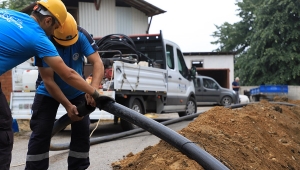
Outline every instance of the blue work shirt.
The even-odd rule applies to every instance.
[[[232,83],[232,86],[239,86],[239,83],[235,81]],[[234,91],[239,91],[239,88],[233,88]]]
[[[78,26],[78,39],[76,43],[70,46],[66,47],[60,45],[52,38],[50,38],[56,47],[59,54],[67,66],[68,66],[73,69],[80,75],[83,77],[84,61],[84,56],[88,56],[92,54],[99,49],[98,48],[98,47],[93,40],[88,32],[82,28]],[[55,73],[54,74],[54,80],[56,83],[60,88],[66,97],[70,100],[82,94],[83,94],[83,92],[76,89],[65,82]],[[42,80],[41,82],[37,89],[36,93],[39,94],[45,95],[51,97],[50,93],[47,90]],[[49,67],[45,62],[38,58],[35,58],[35,65],[41,67]]]
[[[47,57],[58,56],[58,52],[53,44],[49,39],[44,31],[34,19],[27,14],[7,9],[0,9],[0,64],[0,75],[11,69],[16,66],[22,63],[31,57],[36,56],[40,58]]]

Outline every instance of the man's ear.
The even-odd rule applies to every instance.
[[[48,16],[50,17],[46,17],[45,16],[44,21],[46,25],[51,25],[52,23],[52,17]]]

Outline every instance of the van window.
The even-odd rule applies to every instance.
[[[198,78],[194,81],[195,87],[200,87],[200,78]]]
[[[203,85],[205,88],[212,89],[216,89],[218,86],[215,81],[214,81],[210,79],[203,78]]]
[[[173,47],[169,45],[166,45],[166,52],[167,60],[167,64],[170,69],[174,69],[174,56]]]

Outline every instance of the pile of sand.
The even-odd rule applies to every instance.
[[[267,101],[262,101],[258,103],[250,104],[240,109],[230,109],[218,106],[214,107],[208,111],[200,115],[185,128],[178,132],[201,147],[229,168],[238,170],[243,169],[268,169],[277,170],[288,169],[295,170],[300,169],[300,108],[298,105],[292,106],[271,103]],[[113,169],[130,170],[196,170],[203,169],[198,163],[192,160],[164,141],[160,141],[157,145],[145,148],[142,152],[135,154],[130,153],[124,159],[112,164]],[[300,104],[300,101],[288,101],[289,103]]]

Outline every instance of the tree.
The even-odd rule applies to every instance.
[[[210,42],[213,44],[220,45],[220,47],[213,51],[222,51],[224,52],[233,51],[239,54],[245,51],[245,49],[249,46],[250,40],[251,35],[253,31],[252,25],[255,18],[254,13],[254,11],[257,4],[258,6],[260,1],[250,0],[244,0],[243,2],[239,2],[235,4],[240,8],[238,9],[239,13],[237,14],[241,19],[241,21],[233,24],[230,24],[227,22],[220,26],[216,26],[216,27],[218,31],[213,32],[213,36],[214,38],[218,38],[218,40],[214,42]]]
[[[32,3],[36,1],[34,0],[2,0],[4,1],[0,1],[1,5],[0,8],[7,8],[19,11]]]
[[[0,1],[0,8],[6,8],[7,6],[7,1]]]
[[[299,50],[300,44],[299,40],[300,36],[300,19],[299,15],[300,5],[300,1],[294,0],[267,0],[263,1],[251,0],[246,0],[237,3],[240,9],[239,16],[243,19],[239,22],[231,25],[230,30],[227,30],[221,27],[228,23],[225,23],[219,27],[217,32],[221,34],[215,34],[212,36],[219,37],[218,42],[211,42],[222,44],[217,50],[232,50],[237,52],[237,55],[235,59],[235,69],[236,75],[242,78],[244,85],[257,85],[262,83],[269,84],[282,84],[295,85],[300,83],[300,48]],[[228,39],[221,38],[228,36]],[[239,34],[240,38],[236,38]]]

